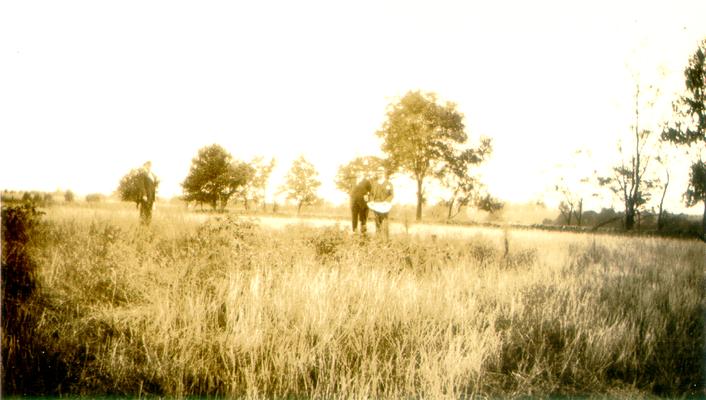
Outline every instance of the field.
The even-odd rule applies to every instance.
[[[581,396],[614,398],[704,396],[704,330],[706,249],[697,241],[514,230],[396,226],[389,241],[381,241],[372,233],[366,241],[349,234],[347,224],[280,225],[232,215],[208,216],[177,210],[157,212],[150,228],[139,227],[134,209],[120,207],[113,210],[53,206],[31,230],[25,250],[36,288],[8,314],[3,301],[3,393],[36,395],[221,396],[232,398],[467,398]]]

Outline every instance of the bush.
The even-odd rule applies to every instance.
[[[89,194],[85,196],[85,201],[90,203],[93,202],[98,202],[102,201],[104,196],[102,194],[98,194],[96,193],[94,194]]]
[[[42,312],[41,301],[35,299],[37,266],[29,251],[29,245],[37,234],[41,214],[30,202],[20,205],[6,206],[2,208],[2,355],[3,362],[2,377],[2,395],[37,395],[54,394],[65,378],[66,369],[59,360],[58,354],[45,348],[38,327],[38,318]]]
[[[70,203],[74,201],[75,199],[75,195],[71,190],[67,190],[64,194],[64,200],[68,203]]]

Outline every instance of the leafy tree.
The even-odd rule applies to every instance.
[[[403,171],[410,173],[417,182],[417,198],[416,221],[421,220],[424,195],[424,182],[426,178],[432,175],[453,151],[453,146],[467,142],[467,136],[464,130],[463,115],[457,111],[454,103],[448,102],[444,105],[437,104],[435,93],[422,93],[418,91],[410,91],[396,103],[388,107],[387,118],[382,127],[376,134],[383,139],[382,150],[387,154],[391,164]]]
[[[687,206],[691,207],[706,199],[706,163],[702,162],[697,162],[692,164],[689,177],[690,179],[690,184],[684,196],[686,201]],[[706,230],[706,225],[704,227]]]
[[[336,187],[342,191],[350,194],[357,183],[364,178],[372,178],[381,168],[385,168],[386,164],[384,159],[374,156],[362,156],[354,159],[348,163],[339,167],[335,180]]]
[[[476,207],[481,210],[485,211],[491,214],[494,214],[504,208],[504,203],[498,199],[494,198],[489,194],[485,194],[484,196],[480,197],[476,203]]]
[[[117,190],[117,194],[121,201],[127,201],[139,204],[143,201],[144,192],[143,183],[142,183],[144,171],[140,168],[131,169],[129,173],[122,177]],[[157,179],[154,183],[156,192],[159,182]]]
[[[263,210],[265,210],[266,206],[266,202],[265,202],[267,191],[268,184],[270,176],[273,170],[276,165],[276,159],[272,158],[269,163],[265,164],[261,163],[257,163],[255,166],[255,174],[253,178],[253,185],[255,189],[259,192],[258,197],[262,200]]]
[[[307,161],[303,155],[294,161],[285,179],[285,187],[283,188],[287,193],[287,199],[291,199],[297,201],[297,214],[300,213],[302,206],[315,203],[318,200],[317,191],[321,184],[318,178],[318,173],[312,164]]]
[[[220,203],[220,209],[224,209],[228,201],[243,186],[254,176],[254,169],[246,163],[236,160],[220,145],[214,144],[200,149],[196,158],[193,158],[189,173],[182,184],[184,195],[184,200],[209,204],[215,210]]]
[[[70,190],[67,190],[64,194],[64,200],[68,203],[74,202],[75,198],[75,194]]]
[[[487,138],[482,138],[479,147],[475,148],[470,148],[459,151],[454,151],[451,147],[449,152],[444,155],[444,159],[439,168],[434,174],[444,187],[448,188],[451,192],[451,196],[444,202],[447,206],[447,220],[451,220],[461,212],[462,208],[477,200],[478,194],[482,186],[476,177],[469,172],[471,168],[478,165],[484,161],[492,151],[491,139]]]
[[[156,195],[159,184],[159,180],[151,170],[151,161],[146,161],[141,168],[133,169],[121,179],[117,191],[119,198],[123,201],[127,201],[134,202],[139,211],[141,224],[147,225],[151,224],[153,206],[156,199]]]
[[[703,150],[706,146],[706,38],[700,42],[696,51],[690,58],[687,66],[684,71],[686,92],[673,103],[673,107],[675,118],[662,132],[662,139],[678,145],[691,147],[696,145]],[[706,172],[706,165],[701,159],[691,165],[689,187],[685,194],[686,206],[693,206],[700,202],[704,202],[704,213],[702,219],[702,239],[706,242],[706,189]]]
[[[264,159],[261,155],[253,159],[249,164],[252,168],[252,176],[247,182],[239,191],[239,196],[242,200],[245,208],[248,211],[250,202],[256,203],[262,200],[264,209],[265,205],[264,200],[266,195],[266,191],[270,175],[276,164],[276,160],[272,158],[269,163],[264,163]]]

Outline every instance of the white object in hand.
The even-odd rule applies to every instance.
[[[368,207],[374,211],[380,213],[387,213],[391,210],[392,204],[391,202],[378,202],[372,201],[367,203]]]

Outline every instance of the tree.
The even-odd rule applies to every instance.
[[[64,194],[64,198],[65,202],[69,203],[74,202],[75,198],[75,195],[71,190],[67,190]]]
[[[249,165],[241,161],[233,160],[232,155],[216,143],[200,149],[196,158],[192,159],[190,170],[182,185],[184,193],[184,200],[210,204],[214,211],[220,203],[220,209],[224,209],[228,201],[234,194],[252,178],[255,170]]]
[[[151,170],[151,161],[146,161],[140,169],[133,169],[121,179],[117,191],[119,198],[123,201],[128,201],[135,202],[140,214],[140,220],[142,224],[149,225],[152,217],[152,211],[156,196],[159,181]]]
[[[335,180],[336,187],[343,192],[350,194],[357,183],[364,178],[372,178],[380,168],[385,168],[385,160],[375,156],[364,156],[362,157],[358,157],[346,164],[339,167]]]
[[[575,184],[569,184],[565,178],[561,178],[559,182],[555,187],[556,192],[560,194],[561,198],[559,206],[560,212],[565,219],[567,225],[572,225],[572,218],[574,218],[578,226],[581,226],[583,221],[583,209],[584,199],[582,196],[582,190]],[[579,180],[579,185],[585,184],[590,180],[587,178],[583,178]]]
[[[629,154],[629,161],[626,161],[623,145],[619,141],[618,148],[622,156],[621,163],[613,167],[611,176],[598,177],[599,184],[608,188],[624,203],[624,230],[633,230],[637,218],[639,222],[640,211],[650,198],[649,189],[653,188],[653,181],[646,178],[650,158],[646,153],[646,146],[651,135],[651,130],[641,130],[639,124],[640,108],[639,103],[640,87],[637,83],[635,95],[635,122],[633,126],[633,147]]]
[[[142,187],[142,175],[144,172],[139,168],[136,169],[131,169],[126,175],[121,178],[117,191],[117,195],[121,201],[125,201],[134,202],[138,205],[143,200],[144,190]],[[155,192],[158,186],[159,181],[155,181]]]
[[[263,200],[263,210],[265,206],[264,200],[266,195],[266,190],[270,175],[276,164],[276,160],[272,158],[269,163],[265,164],[263,156],[257,156],[249,164],[252,168],[252,177],[239,189],[239,197],[242,199],[245,209],[248,210],[250,201],[256,203]]]
[[[447,220],[451,220],[461,212],[462,208],[468,205],[478,198],[478,194],[482,186],[478,179],[469,172],[471,168],[478,165],[483,162],[492,151],[491,139],[483,137],[478,148],[469,148],[458,151],[451,150],[450,152],[444,155],[444,160],[440,167],[434,174],[444,187],[448,188],[451,192],[449,199],[445,201],[447,208]]]
[[[454,145],[466,143],[467,136],[464,130],[463,115],[457,111],[454,103],[448,102],[444,105],[437,104],[435,93],[422,93],[418,91],[410,91],[396,103],[388,106],[387,119],[380,130],[376,134],[383,139],[382,150],[387,154],[391,164],[400,169],[411,174],[417,183],[417,198],[416,221],[422,220],[422,206],[424,198],[424,180],[438,170],[441,163],[445,161],[445,156],[452,153]]]
[[[662,131],[662,139],[677,145],[691,147],[700,144],[702,151],[706,145],[706,38],[700,42],[696,51],[690,58],[687,66],[684,71],[686,92],[673,103],[673,107],[675,119]],[[702,240],[706,241],[706,189],[706,176],[704,163],[701,159],[691,164],[689,186],[685,195],[686,206],[693,206],[700,202],[704,202],[704,211],[702,219]]]
[[[667,156],[660,151],[660,153],[656,158],[656,160],[663,169],[664,171],[664,178],[657,178],[655,181],[655,187],[661,187],[662,190],[658,206],[657,219],[657,230],[660,231],[663,229],[665,221],[664,199],[665,199],[670,180],[669,160]],[[662,148],[660,145],[660,149]]]
[[[686,201],[686,205],[689,207],[693,206],[706,199],[706,163],[700,161],[692,164],[689,177],[689,186],[684,196]],[[704,225],[704,229],[706,229],[706,225]]]
[[[504,203],[501,201],[493,197],[489,194],[485,194],[484,196],[480,197],[476,203],[476,207],[481,210],[489,213],[494,214],[504,208]]]
[[[319,198],[316,193],[321,184],[318,178],[318,173],[312,164],[310,163],[302,155],[294,161],[285,179],[285,186],[284,190],[287,192],[287,199],[291,199],[297,201],[297,214],[300,213],[302,206],[315,203]]]

